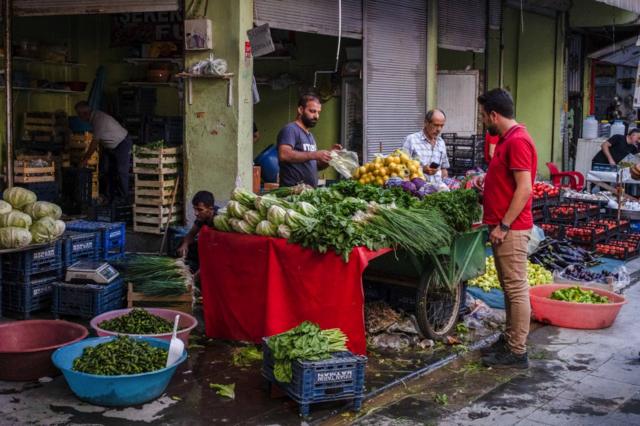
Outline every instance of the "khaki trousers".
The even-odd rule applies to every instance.
[[[526,341],[529,333],[531,310],[529,296],[529,286],[527,278],[527,248],[530,238],[531,230],[510,230],[502,244],[493,246],[495,264],[501,286],[505,295],[506,317],[506,328],[505,335],[507,343],[512,352],[516,354],[526,354]]]

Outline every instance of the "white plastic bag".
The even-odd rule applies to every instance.
[[[540,243],[545,239],[545,235],[543,230],[539,227],[534,225],[531,234],[527,249],[528,253],[528,256],[531,256],[537,249]]]
[[[359,167],[358,158],[357,154],[355,152],[344,150],[332,150],[331,153],[331,159],[329,165],[333,167],[339,174],[348,179],[352,177],[354,171]]]

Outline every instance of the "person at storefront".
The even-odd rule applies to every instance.
[[[318,150],[316,142],[310,131],[318,122],[321,110],[321,104],[319,98],[312,94],[301,95],[298,103],[296,120],[288,124],[280,130],[277,139],[279,166],[279,185],[285,187],[294,186],[301,183],[316,187],[318,183],[318,171],[327,167],[331,157],[330,150]],[[331,150],[338,150],[342,149],[341,145],[335,144]]]
[[[595,164],[608,164],[612,166],[616,165],[629,154],[636,154],[640,151],[638,145],[640,137],[640,129],[635,128],[630,130],[626,136],[618,134],[610,137],[607,141],[603,142],[601,146],[601,150],[593,157],[592,164],[592,169]]]
[[[191,267],[193,271],[198,271],[198,256],[196,238],[204,225],[213,228],[213,218],[216,212],[215,201],[214,195],[208,191],[199,191],[193,196],[192,201],[193,210],[195,215],[195,221],[190,229],[183,239],[177,250],[177,254],[181,257],[186,258],[187,262]]]
[[[74,105],[79,119],[92,124],[93,139],[81,162],[82,167],[86,167],[88,161],[98,148],[99,143],[102,148],[102,157],[100,163],[105,163],[108,174],[108,190],[107,194],[110,204],[121,205],[127,205],[129,196],[129,176],[132,142],[127,130],[119,124],[115,118],[101,111],[94,111],[86,101],[82,101]]]
[[[500,283],[504,291],[506,310],[506,330],[497,342],[484,352],[483,361],[486,366],[502,367],[528,368],[528,360],[526,343],[529,332],[531,310],[529,296],[529,285],[527,279],[527,248],[533,224],[532,211],[532,188],[537,168],[537,154],[535,145],[526,128],[515,120],[513,100],[509,92],[502,89],[494,89],[479,97],[483,122],[490,133],[500,137],[483,183],[483,222],[489,226],[493,253]]]
[[[439,183],[448,176],[447,170],[450,166],[447,154],[445,142],[440,135],[444,127],[446,120],[446,115],[442,110],[436,109],[432,109],[427,112],[425,116],[423,129],[421,131],[408,135],[405,140],[403,146],[403,150],[410,156],[419,160],[425,175],[425,180],[431,183]]]

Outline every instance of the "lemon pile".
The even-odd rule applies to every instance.
[[[487,292],[494,288],[499,289],[501,288],[498,277],[493,256],[489,256],[486,260],[486,270],[485,274],[469,281],[467,285],[471,286],[478,287]],[[540,265],[528,262],[527,271],[527,278],[530,286],[549,284],[553,282],[553,274]]]
[[[354,171],[353,178],[362,184],[371,184],[381,186],[390,178],[394,177],[409,180],[416,178],[424,178],[423,171],[419,161],[411,159],[403,150],[396,150],[395,152],[386,157],[377,157],[372,161],[361,166]]]

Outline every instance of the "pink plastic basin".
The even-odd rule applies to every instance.
[[[184,343],[188,348],[190,332],[198,325],[196,318],[184,312],[174,310],[159,308],[143,308],[151,314],[158,316],[167,320],[173,324],[176,315],[180,315],[179,325],[177,335]],[[109,311],[93,318],[90,323],[91,327],[96,330],[97,336],[114,336],[122,333],[102,329],[98,326],[103,321],[112,319],[129,313],[133,308]],[[141,336],[149,337],[154,337],[165,340],[171,340],[172,332],[159,334],[147,334]],[[132,336],[140,336],[132,334]]]
[[[59,370],[54,366],[51,360],[51,354],[58,348],[81,340],[88,336],[88,330],[81,325],[61,320],[26,320],[0,324],[0,380],[17,381],[25,381],[36,380],[41,377],[52,377],[60,374]]]
[[[530,296],[533,318],[540,322],[550,324],[561,327],[579,329],[600,329],[610,327],[615,320],[622,306],[627,302],[623,296],[598,288],[581,286],[583,288],[591,290],[602,296],[606,296],[612,303],[604,304],[592,304],[576,303],[553,300],[549,298],[554,291],[575,286],[576,285],[549,284],[530,288]]]

